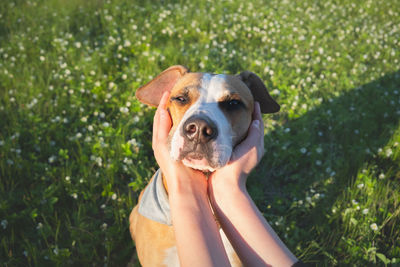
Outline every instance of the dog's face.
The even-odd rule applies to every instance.
[[[212,171],[225,165],[230,159],[233,147],[235,145],[244,138],[251,121],[254,101],[251,93],[247,86],[236,77],[225,75],[214,75],[206,73],[190,73],[181,78],[171,91],[169,103],[169,109],[173,122],[173,127],[170,133],[170,140],[171,156],[176,160],[180,160],[186,165],[195,169],[206,171]]]
[[[246,82],[250,85],[249,78],[254,73],[246,72],[236,76],[230,75],[202,73],[191,73],[181,66],[173,66],[162,73],[148,84],[138,90],[136,94],[140,101],[150,105],[157,105],[163,93],[167,90],[171,92],[167,107],[171,115],[173,126],[169,135],[169,141],[171,157],[176,160],[182,161],[186,166],[204,171],[214,171],[228,163],[235,145],[245,138],[252,119],[252,114],[254,107],[254,100],[257,94],[263,94],[260,104],[265,113],[270,113],[279,110],[279,105],[270,97],[263,84],[261,89],[265,92],[254,93]],[[263,104],[268,106],[263,108]]]

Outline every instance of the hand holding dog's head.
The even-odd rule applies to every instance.
[[[140,101],[151,106],[157,106],[164,92],[171,92],[166,107],[171,115],[173,125],[169,136],[170,150],[172,158],[182,161],[187,166],[205,171],[213,171],[223,166],[229,161],[234,146],[246,137],[248,129],[252,120],[252,112],[254,108],[254,101],[259,101],[262,113],[271,113],[279,111],[279,106],[270,96],[264,84],[256,74],[246,71],[238,75],[227,75],[203,73],[193,73],[183,66],[172,66],[160,74],[147,84],[137,90],[136,95]]]

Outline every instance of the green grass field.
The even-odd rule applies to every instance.
[[[156,1],[2,0],[0,4],[0,266],[126,266],[129,262],[136,266],[134,245],[129,235],[128,216],[139,194],[157,167],[151,150],[151,129],[154,110],[140,104],[134,97],[135,89],[171,65],[182,64],[193,70],[235,74],[243,70],[250,70],[260,75],[282,108],[279,114],[265,116],[266,155],[249,180],[248,187],[259,208],[290,249],[304,262],[319,266],[400,266],[400,3],[396,0],[260,1]]]

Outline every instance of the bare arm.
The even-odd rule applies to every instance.
[[[186,167],[182,163],[175,161],[170,158],[167,142],[168,134],[171,128],[171,120],[166,107],[168,97],[168,93],[164,93],[154,118],[153,131],[153,149],[157,161],[167,182],[172,219],[176,240],[179,259],[182,266],[229,266],[229,261],[222,242],[217,225],[214,219],[208,199],[207,190],[207,180],[203,173]]]
[[[273,230],[255,205],[248,193],[245,186],[248,174],[258,163],[264,153],[263,132],[263,126],[261,114],[258,103],[256,103],[254,114],[254,119],[250,127],[248,137],[240,144],[236,147],[230,163],[224,167],[213,173],[209,180],[209,194],[211,203],[225,233],[228,237],[237,253],[245,266],[264,266],[268,265],[277,266],[292,266],[297,260],[295,256],[289,251]]]

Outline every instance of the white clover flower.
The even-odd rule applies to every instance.
[[[37,230],[39,230],[43,228],[43,225],[40,221],[36,227]]]
[[[300,149],[300,152],[303,154],[307,153],[307,149],[303,147],[303,148]]]
[[[125,157],[123,161],[125,164],[129,165],[133,164],[133,163],[132,159],[130,159],[126,157]]]
[[[101,228],[103,231],[107,229],[108,225],[105,223],[104,222],[101,226]]]
[[[104,204],[103,203],[100,207],[101,209],[105,209],[106,205]]]
[[[276,95],[276,96],[280,95],[280,91],[278,89],[274,89],[271,93],[272,95]]]
[[[358,183],[357,188],[361,189],[365,186],[364,185],[363,183],[360,184],[359,185]]]
[[[78,197],[77,193],[72,193],[71,196],[72,198],[77,199]]]
[[[93,131],[94,129],[92,125],[89,125],[87,129],[89,130],[87,131]]]
[[[370,227],[373,231],[377,231],[378,229],[378,227],[376,223],[372,223],[370,226]]]
[[[320,147],[319,146],[316,150],[317,153],[320,154],[323,152],[323,149]]]
[[[129,110],[127,107],[120,107],[120,112],[126,114],[130,111]]]
[[[131,42],[129,40],[125,40],[124,42],[124,46],[127,47],[131,46]]]
[[[49,157],[48,160],[48,161],[50,164],[55,162],[56,158],[57,157],[53,155]]]
[[[40,61],[43,61],[41,62],[45,61],[45,57],[44,56],[41,56],[39,57]]]
[[[0,221],[2,222],[0,223],[4,230],[5,228],[6,230],[8,223],[8,221],[4,219],[5,220]]]
[[[111,89],[115,87],[115,83],[114,82],[110,82],[108,85],[108,88]]]
[[[124,80],[128,79],[127,78],[127,75],[125,74],[124,74],[120,77]]]
[[[70,180],[70,176],[66,176],[65,178],[66,182],[68,182],[69,184]]]
[[[392,149],[390,148],[389,148],[385,151],[386,157],[390,157],[393,153]]]
[[[92,70],[88,73],[93,76],[97,73],[93,70]]]
[[[82,133],[78,132],[76,135],[76,138],[79,139],[82,137]]]
[[[81,43],[79,42],[75,42],[75,44],[74,44],[76,48],[79,48],[77,49],[81,48]]]
[[[0,140],[0,146],[3,146],[5,142],[2,140]]]
[[[370,209],[366,208],[365,209],[364,208],[362,212],[364,215],[368,214],[369,210]]]
[[[96,81],[95,84],[96,87],[100,87],[101,84],[100,81]]]
[[[385,174],[383,173],[382,172],[379,176],[379,180],[380,178],[381,180],[385,178]]]
[[[116,193],[114,193],[111,198],[113,199],[111,200],[116,200],[117,196]]]
[[[81,118],[81,122],[82,122],[86,123],[87,121],[87,117],[86,116]]]
[[[322,165],[322,161],[321,160],[317,160],[316,163],[317,166],[321,166]]]

